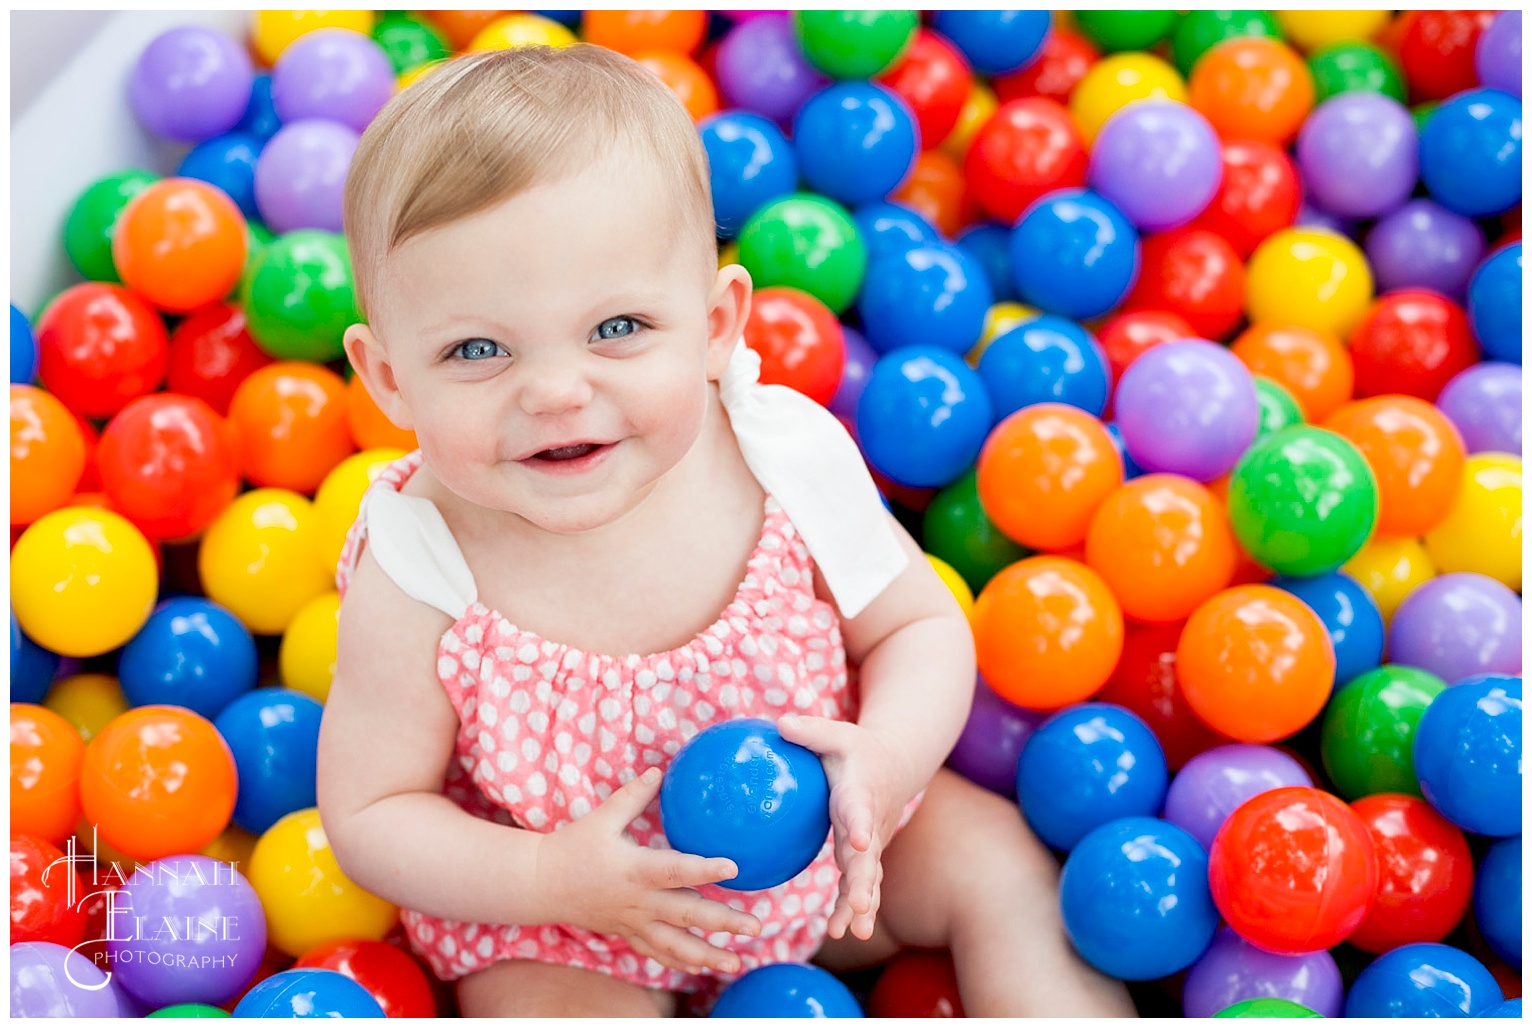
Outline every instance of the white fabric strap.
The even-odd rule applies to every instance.
[[[747,464],[764,489],[779,501],[814,558],[843,616],[851,619],[865,609],[907,566],[908,558],[897,539],[857,445],[833,414],[817,402],[787,386],[759,383],[760,356],[739,340],[720,381],[721,398]]]
[[[477,599],[476,583],[458,545],[435,504],[427,499],[405,495],[384,486],[368,490],[364,500],[367,540],[374,559],[395,584],[409,596],[446,614],[457,621]]]

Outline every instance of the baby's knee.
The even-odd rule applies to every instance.
[[[505,960],[460,979],[456,990],[461,1017],[641,1017],[674,1016],[675,1010],[674,995],[658,992],[594,971],[531,961]]]
[[[996,874],[1057,878],[1058,862],[1030,829],[1015,802],[972,783],[953,772],[943,769],[934,780],[924,802],[936,802],[941,808],[941,829],[937,835],[950,850],[951,861],[960,867],[963,874],[985,877]]]

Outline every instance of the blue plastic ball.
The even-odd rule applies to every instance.
[[[695,735],[679,750],[666,772],[660,794],[662,824],[667,840],[675,850],[704,856],[730,858],[739,870],[736,877],[718,883],[741,892],[767,889],[792,879],[815,859],[829,838],[829,789],[820,758],[809,749],[784,740],[773,723],[756,717],[716,723]]]
[[[1474,1016],[1481,1018],[1510,1018],[1519,1019],[1523,1018],[1522,1007],[1522,999],[1518,997],[1489,1008]]]
[[[1515,836],[1521,834],[1522,678],[1491,674],[1474,676],[1455,683],[1435,697],[1419,720],[1413,745],[1413,762],[1423,795],[1440,814],[1464,830],[1493,837]]]
[[[267,73],[255,75],[250,101],[242,118],[233,131],[254,136],[264,144],[281,128],[282,122],[276,111],[272,95],[271,75]]]
[[[317,751],[323,704],[309,695],[285,688],[260,688],[247,693],[228,704],[213,722],[229,747],[236,765],[238,788],[232,819],[245,829],[259,836],[288,813],[316,806]]]
[[[738,978],[721,993],[711,1012],[710,1017],[781,1018],[859,1018],[865,1016],[851,991],[828,971],[806,964],[778,963],[759,967]]]
[[[853,212],[853,218],[866,250],[868,265],[885,256],[896,255],[913,248],[943,244],[940,234],[930,222],[917,212],[900,204],[879,200],[862,205]]]
[[[232,132],[198,143],[183,159],[176,172],[177,176],[196,179],[215,185],[233,200],[247,219],[255,220],[260,217],[255,198],[255,167],[264,142],[257,137],[246,133]]]
[[[1220,919],[1209,890],[1207,854],[1188,832],[1165,821],[1148,817],[1130,817],[1106,823],[1085,836],[1066,858],[1059,883],[1061,909],[1065,931],[1076,950],[1088,963],[1110,976],[1132,982],[1169,976],[1192,965],[1209,947]]]
[[[260,663],[252,634],[231,612],[207,599],[192,597],[175,597],[162,602],[121,652],[117,673],[125,697],[133,707],[151,704],[181,705],[213,720],[235,698],[256,687]]]
[[[28,319],[15,305],[10,304],[10,380],[12,384],[31,384],[35,379],[38,357],[35,337]]]
[[[1077,320],[1091,319],[1114,308],[1127,294],[1137,279],[1140,262],[1140,246],[1137,232],[1113,204],[1091,191],[1072,189],[1049,193],[1029,207],[1012,231],[1010,241],[1012,271],[1021,302]]]
[[[1111,382],[1106,358],[1094,336],[1073,321],[1054,315],[1043,315],[1021,323],[993,340],[985,349],[976,367],[993,401],[998,420],[1022,408],[1039,402],[1058,402],[1077,407],[1099,417],[1105,409]]]
[[[577,9],[570,10],[560,9],[558,10],[536,10],[528,12],[551,20],[556,21],[568,28],[575,29],[579,27],[584,11]]]
[[[940,10],[935,15],[932,27],[958,47],[976,71],[991,76],[1011,73],[1024,67],[1039,55],[1051,27],[1051,13],[1046,10]]]
[[[835,83],[809,97],[796,116],[792,135],[804,179],[813,190],[851,207],[883,198],[903,181],[912,167],[919,147],[914,117],[905,101],[891,90],[867,81]]]
[[[1129,481],[1145,474],[1144,469],[1136,463],[1128,452],[1120,429],[1114,420],[1106,424],[1106,428],[1123,463],[1124,469],[1124,481]]]
[[[724,238],[733,238],[753,214],[768,204],[797,191],[799,176],[798,161],[792,146],[778,127],[768,119],[745,111],[732,110],[709,116],[699,123],[698,130],[709,160],[712,197],[718,234]]]
[[[1522,364],[1522,309],[1522,243],[1517,241],[1496,251],[1477,268],[1470,282],[1468,292],[1468,313],[1472,329],[1487,359]]]
[[[1307,578],[1279,578],[1269,583],[1299,598],[1317,614],[1329,632],[1336,658],[1335,687],[1340,687],[1359,675],[1381,665],[1385,632],[1381,611],[1369,593],[1350,575],[1337,571]]]
[[[856,434],[866,459],[876,471],[897,483],[917,488],[937,488],[952,482],[973,465],[994,422],[992,404],[979,375],[955,353],[931,345],[902,348],[882,356],[874,366],[859,401],[856,416]]]
[[[1010,228],[994,222],[982,222],[971,226],[959,234],[956,240],[957,244],[976,258],[984,269],[989,281],[996,302],[1014,301],[1018,296],[1011,268],[1010,243]]]
[[[1082,703],[1055,714],[1036,729],[1023,746],[1017,770],[1017,795],[1021,810],[1039,839],[1054,849],[1069,851],[1094,829],[1117,819],[1158,814],[1167,790],[1168,774],[1163,748],[1143,719],[1122,707],[1106,703]]]
[[[1488,969],[1471,955],[1453,947],[1436,943],[1418,943],[1402,945],[1383,954],[1362,970],[1345,999],[1344,1016],[1348,1018],[1449,1017],[1473,1016],[1503,1002],[1503,993]]]
[[[1494,953],[1512,967],[1520,968],[1522,961],[1522,845],[1520,836],[1498,841],[1489,847],[1478,867],[1474,881],[1473,903],[1475,920],[1483,937]]]
[[[1499,214],[1515,206],[1521,199],[1521,103],[1515,96],[1497,89],[1472,89],[1453,96],[1432,111],[1421,133],[1419,143],[1420,176],[1432,198],[1454,213],[1474,218]]]
[[[234,1018],[381,1018],[385,1016],[381,1007],[368,990],[353,979],[339,972],[326,969],[295,968],[276,973],[258,983],[239,1001],[233,1012]]]
[[[857,304],[865,339],[882,355],[904,347],[923,346],[937,347],[959,355],[966,354],[979,340],[993,298],[986,275],[977,261],[962,249],[949,244],[941,243],[886,254],[869,262]]]
[[[10,614],[10,702],[40,704],[46,695],[57,673],[61,659],[59,655],[41,647],[22,632],[12,610]]]

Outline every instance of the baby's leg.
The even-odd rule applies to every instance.
[[[551,1016],[610,1017],[669,1017],[675,1014],[675,997],[671,993],[650,990],[615,977],[588,970],[526,960],[504,960],[460,979],[456,988],[461,1017]]]
[[[965,1012],[970,1016],[1133,1016],[1135,1012],[1124,986],[1094,970],[1076,955],[1063,932],[1057,888],[1059,870],[1054,859],[1027,828],[1016,805],[942,768],[934,778],[916,814],[884,851],[879,927],[866,943],[851,937],[827,942],[819,957],[828,967],[854,967],[863,956],[885,957],[892,945],[928,948],[951,948]]]

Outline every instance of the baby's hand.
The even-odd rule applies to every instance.
[[[879,735],[851,722],[808,716],[786,715],[777,722],[783,738],[820,754],[830,787],[830,813],[834,832],[835,856],[842,873],[838,898],[828,921],[829,937],[841,939],[848,928],[859,940],[871,938],[881,896],[881,853],[896,828],[905,804],[916,794],[908,786],[912,773],[907,759]]]
[[[637,953],[675,969],[701,974],[709,968],[732,975],[740,970],[739,958],[690,932],[690,928],[754,936],[762,930],[757,918],[700,895],[692,887],[733,878],[738,872],[733,861],[638,846],[625,830],[656,799],[663,775],[652,767],[623,786],[591,813],[543,837],[538,857],[536,885],[561,913],[561,920],[589,930],[623,937]]]

